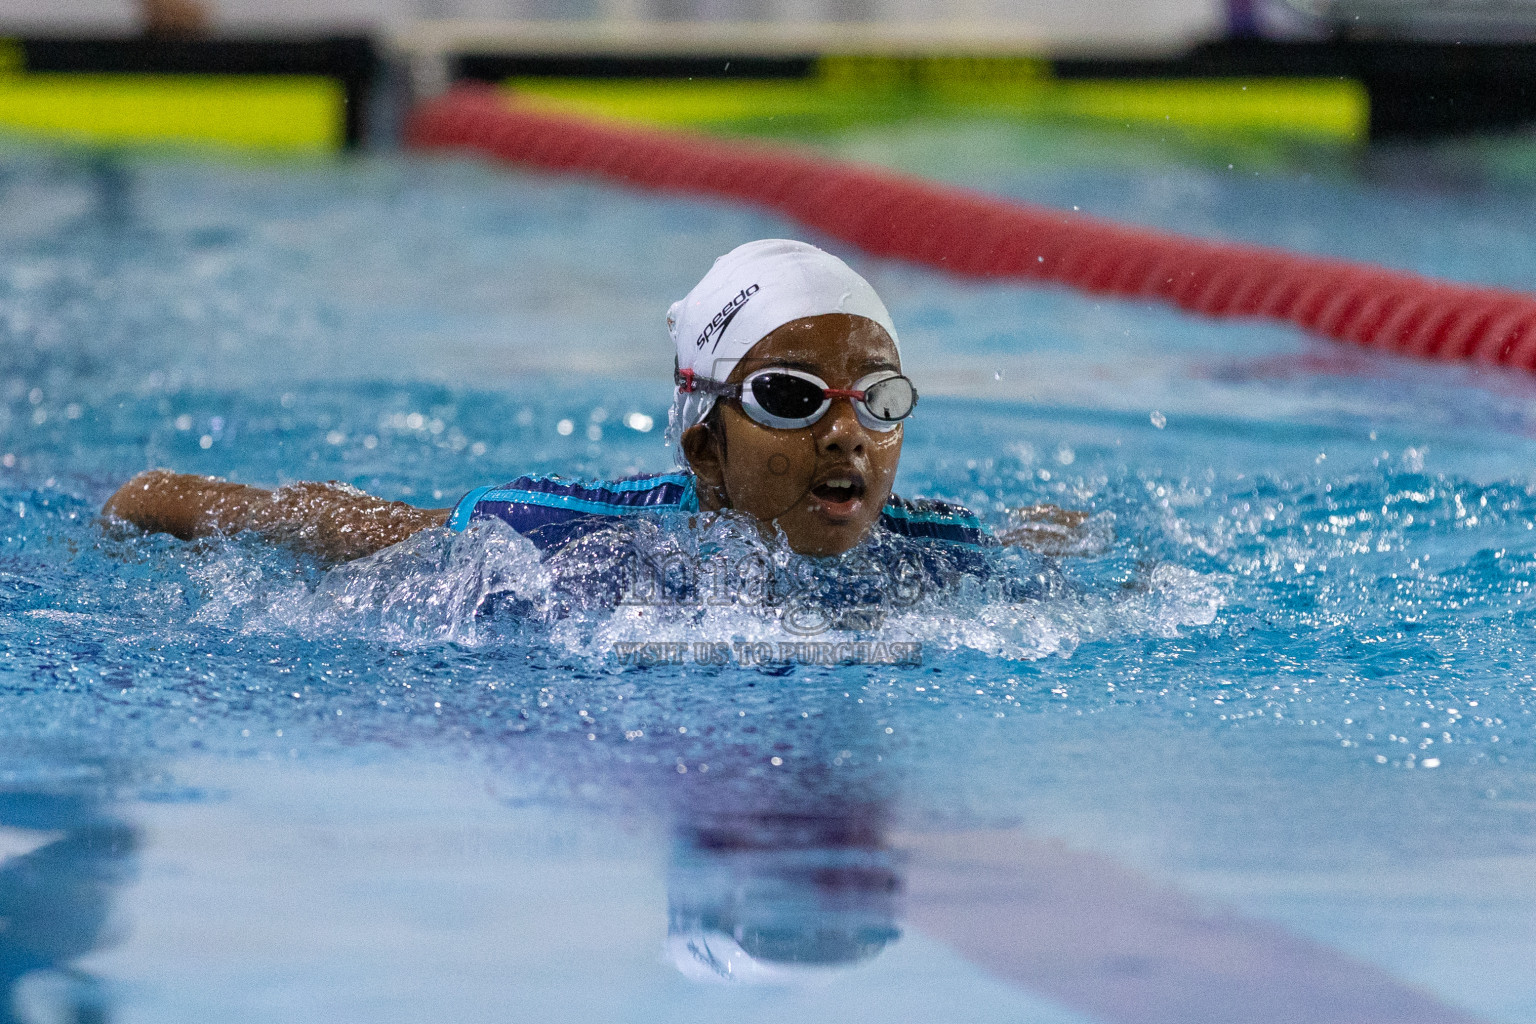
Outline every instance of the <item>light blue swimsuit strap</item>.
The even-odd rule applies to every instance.
[[[650,490],[668,484],[681,485],[683,489],[675,505],[630,505],[597,501],[570,495],[533,490],[486,486],[471,490],[457,503],[446,524],[453,531],[462,531],[470,525],[476,507],[481,501],[524,504],[565,509],[576,512],[608,516],[663,512],[670,507],[683,512],[698,512],[698,502],[694,476],[687,473],[674,473],[628,480],[612,481],[575,481],[545,477],[524,477],[518,479],[536,483],[547,480],[565,486],[577,485],[585,489],[622,493]]]
[[[490,486],[483,486],[474,489],[465,494],[456,505],[447,522],[448,528],[457,532],[464,531],[468,527],[475,505],[488,493],[495,489]]]

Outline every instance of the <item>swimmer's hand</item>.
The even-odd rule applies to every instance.
[[[269,490],[207,477],[152,470],[135,476],[109,499],[102,510],[107,520],[128,524],[146,532],[165,532],[184,540],[209,536],[227,536],[249,531],[332,563],[363,557],[398,542],[423,529],[446,524],[450,509],[421,509],[404,503],[382,500],[342,483],[301,482]]]
[[[1065,509],[1046,503],[1009,510],[1007,524],[994,533],[1002,544],[1023,547],[1045,555],[1062,556],[1095,557],[1107,550],[1114,541],[1113,516],[1109,512],[1091,516],[1086,511]]]

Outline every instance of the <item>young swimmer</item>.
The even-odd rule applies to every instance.
[[[370,496],[346,484],[305,482],[269,490],[158,469],[140,474],[110,497],[103,514],[143,529],[185,539],[250,531],[335,562],[364,557],[432,526],[463,530],[477,520],[500,518],[546,552],[640,513],[733,511],[747,515],[803,556],[828,557],[846,553],[878,527],[898,536],[963,545],[1017,544],[1054,554],[1071,545],[1086,516],[1044,505],[1016,511],[1011,528],[993,536],[967,509],[938,502],[905,500],[890,493],[902,447],[904,422],[917,404],[917,390],[901,372],[897,331],[885,306],[869,284],[839,259],[804,242],[763,240],[746,244],[721,257],[693,290],[669,310],[668,325],[676,351],[675,393],[667,437],[678,445],[684,471],[605,482],[526,476],[498,488],[478,487],[449,509],[423,509]]]

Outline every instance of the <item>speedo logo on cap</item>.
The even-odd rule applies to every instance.
[[[734,318],[751,298],[760,291],[760,285],[754,284],[742,290],[724,306],[706,326],[696,340],[696,348],[701,349],[713,339],[711,351],[715,351],[726,330]]]

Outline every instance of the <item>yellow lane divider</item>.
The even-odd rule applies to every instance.
[[[50,73],[16,73],[17,63],[6,60],[7,49],[0,45],[0,133],[103,144],[149,143],[204,144],[259,150],[333,152],[343,148],[345,92],[340,82],[319,76]]]
[[[1086,119],[1134,125],[1162,124],[1207,131],[1279,134],[1350,143],[1366,139],[1370,104],[1363,84],[1348,79],[1314,78],[1063,79],[1051,75],[1049,62],[1030,58],[918,58],[853,56],[821,58],[813,75],[804,79],[642,79],[518,78],[505,84],[524,96],[574,113],[664,125],[743,130],[774,121],[805,120],[845,123],[914,114],[950,115],[967,114]]]

